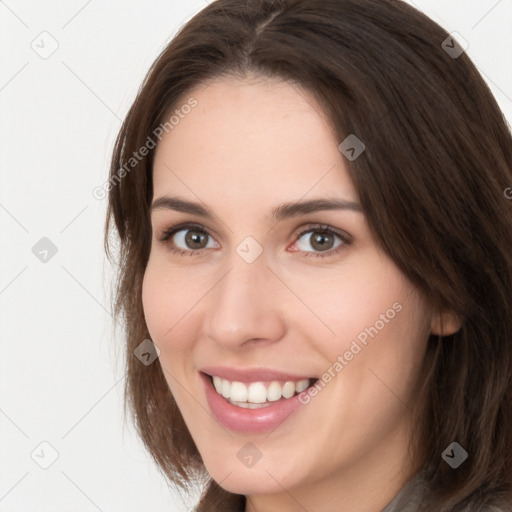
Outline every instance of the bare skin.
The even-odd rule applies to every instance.
[[[418,384],[417,378],[430,332],[447,335],[459,329],[457,321],[447,313],[433,313],[422,296],[374,241],[363,213],[352,209],[315,211],[276,221],[271,218],[272,209],[285,202],[338,198],[357,203],[358,198],[337,140],[320,109],[308,94],[286,83],[252,77],[242,80],[231,77],[218,80],[189,92],[199,103],[157,146],[154,164],[154,200],[171,195],[205,205],[215,213],[213,219],[161,207],[152,211],[153,241],[143,287],[144,312],[152,339],[161,351],[160,360],[171,390],[211,477],[228,491],[248,496],[246,512],[291,512],[307,510],[318,512],[379,512],[392,499],[419,466],[406,453],[410,432],[410,410]],[[206,365],[221,365],[245,368],[267,367],[298,374],[321,376],[366,328],[374,325],[395,303],[402,307],[363,347],[314,398],[270,432],[251,435],[227,430],[212,417],[197,370]],[[157,241],[169,227],[190,221],[206,231],[203,248],[187,245],[187,229],[179,231],[164,244]],[[237,246],[250,235],[264,251],[250,265],[236,252]],[[236,455],[248,441],[257,446],[263,457],[253,467],[244,466]],[[346,235],[345,242],[333,232],[322,249],[314,240],[321,224]]]

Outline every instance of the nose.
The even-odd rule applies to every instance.
[[[228,269],[223,275],[208,295],[209,299],[206,305],[204,328],[206,337],[212,339],[224,348],[235,349],[258,342],[258,346],[278,341],[285,335],[285,313],[282,308],[286,301],[282,294],[289,292],[283,284],[268,267],[263,254],[251,263],[247,263],[235,253],[229,262]]]

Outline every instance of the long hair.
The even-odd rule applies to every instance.
[[[482,511],[487,505],[512,503],[512,204],[512,140],[507,124],[491,92],[466,53],[461,50],[446,31],[420,12],[400,0],[216,0],[188,21],[153,63],[123,124],[115,144],[110,171],[105,247],[109,255],[108,235],[113,224],[121,240],[114,311],[123,321],[127,346],[125,404],[148,451],[166,476],[183,490],[200,481],[207,483],[197,510],[244,511],[245,497],[227,492],[209,477],[165,379],[159,361],[145,367],[133,355],[135,348],[149,336],[142,309],[142,282],[151,246],[150,204],[153,196],[152,171],[154,150],[133,162],[133,153],[153,139],[174,109],[187,102],[191,89],[221,76],[245,76],[249,72],[280,79],[309,90],[322,106],[340,142],[353,133],[367,146],[363,156],[346,163],[375,240],[410,281],[440,308],[449,308],[463,320],[461,330],[448,337],[430,336],[421,374],[419,394],[427,405],[416,413],[411,453],[426,458],[429,492],[423,503],[425,510],[440,512]],[[468,459],[455,470],[443,460],[442,453],[455,441],[468,453]]]

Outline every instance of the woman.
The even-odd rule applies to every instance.
[[[186,489],[206,480],[198,511],[457,511],[512,510],[512,251],[512,204],[505,192],[512,184],[512,144],[507,125],[491,93],[462,48],[443,29],[404,2],[388,0],[216,0],[186,24],[154,63],[120,131],[112,160],[106,233],[114,223],[121,245],[116,314],[124,315],[128,350],[126,400],[144,444],[170,480]]]

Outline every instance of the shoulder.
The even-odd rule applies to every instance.
[[[404,486],[391,502],[386,505],[380,512],[416,512],[419,510],[424,510],[426,498],[429,493],[429,487],[425,468],[421,468]],[[463,505],[456,508],[457,512],[512,512],[512,503],[508,504],[499,501],[497,497],[485,497],[480,495],[478,499],[468,501],[465,506]]]
[[[467,511],[470,512],[512,512],[512,503],[508,505],[489,505],[483,508],[479,507],[478,510],[475,508]]]
[[[381,512],[416,512],[423,500],[423,498],[428,491],[428,483],[424,476],[424,467],[416,473],[409,480],[394,498]]]

